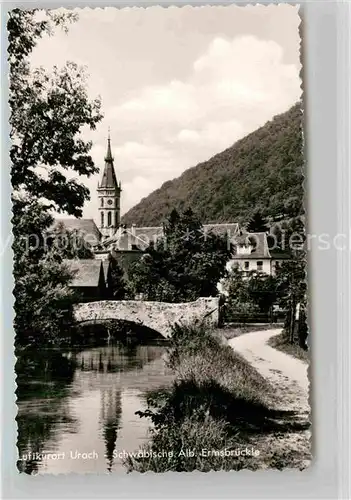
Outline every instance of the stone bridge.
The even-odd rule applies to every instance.
[[[193,302],[179,303],[171,303],[147,301],[129,300],[112,301],[108,300],[76,304],[74,308],[74,317],[77,322],[93,321],[102,322],[105,320],[121,320],[135,323],[139,325],[143,325],[159,333],[165,337],[170,336],[172,327],[175,323],[188,322],[196,320],[204,320],[212,325],[217,326],[219,317],[219,299],[215,297],[211,298],[200,298]]]

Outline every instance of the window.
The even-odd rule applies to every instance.
[[[101,227],[104,227],[104,212],[101,212]]]
[[[108,221],[107,219],[107,225],[109,228],[112,224],[112,216],[111,212],[108,212],[107,217]]]
[[[115,212],[115,225],[117,228],[119,224],[118,219],[118,212]]]
[[[105,206],[104,205],[104,201],[102,197],[101,199],[101,207]]]
[[[257,271],[262,271],[263,269],[263,261],[257,261]]]
[[[245,270],[249,270],[249,263],[250,262],[246,261],[244,263],[244,268]]]

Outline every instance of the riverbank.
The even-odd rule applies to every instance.
[[[167,364],[175,372],[175,380],[171,387],[163,392],[150,393],[148,397],[148,409],[138,414],[150,418],[153,425],[149,443],[141,448],[139,456],[128,457],[125,462],[128,471],[153,472],[180,471],[239,470],[245,468],[253,470],[267,466],[261,459],[263,450],[258,446],[258,437],[263,434],[267,435],[275,431],[281,433],[287,431],[286,422],[280,422],[284,414],[273,409],[275,394],[272,386],[244,357],[230,347],[223,336],[215,335],[203,325],[180,326],[173,329]]]

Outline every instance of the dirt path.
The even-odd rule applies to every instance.
[[[300,426],[301,430],[281,434],[261,436],[259,446],[265,450],[268,466],[275,466],[280,461],[283,467],[287,466],[304,468],[310,463],[310,431],[308,427],[310,408],[308,400],[309,394],[308,365],[302,361],[267,345],[269,338],[280,333],[280,328],[271,330],[257,331],[234,338],[228,341],[229,345],[238,352],[270,382],[274,390],[274,403],[275,409],[289,412],[293,415],[292,422],[295,426]]]

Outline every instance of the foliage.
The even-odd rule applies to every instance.
[[[255,431],[262,430],[263,424],[270,415],[269,404],[272,394],[270,385],[239,355],[230,347],[224,343],[203,323],[175,325],[170,341],[169,365],[174,370],[176,377],[175,381],[169,389],[149,393],[147,410],[138,412],[140,416],[150,418],[153,423],[153,429],[150,443],[141,449],[145,452],[140,457],[128,458],[125,464],[129,470],[148,471],[158,471],[225,470],[248,468],[255,469],[257,465],[252,457],[239,457],[234,454],[235,449],[254,445],[249,436]],[[203,456],[202,449],[222,451],[222,454]],[[224,450],[231,450],[232,456],[224,456]],[[170,455],[165,456],[161,451],[173,451]],[[192,451],[185,456],[184,450]]]
[[[305,216],[298,216],[274,223],[270,230],[271,237],[275,239],[274,244],[276,244],[277,248],[283,251],[288,251],[295,259],[305,259],[305,253],[304,247],[305,237]]]
[[[246,228],[248,232],[253,232],[251,233],[260,232],[266,232],[268,231],[268,227],[266,219],[262,217],[262,215],[260,211],[256,211],[253,215],[249,221]]]
[[[72,172],[76,176],[89,176],[97,171],[89,154],[91,143],[83,141],[79,135],[81,129],[86,126],[94,129],[101,117],[99,99],[89,102],[84,71],[72,62],[60,69],[54,67],[51,74],[42,69],[31,69],[30,56],[39,39],[46,35],[51,35],[56,27],[60,26],[66,29],[69,22],[74,21],[75,16],[70,13],[57,15],[49,11],[13,9],[8,15],[8,56],[10,71],[9,103],[11,112],[10,119],[12,145],[10,151],[13,194],[14,275],[16,345],[24,347],[34,344],[54,344],[64,335],[68,335],[74,295],[68,286],[73,274],[61,262],[67,254],[54,246],[46,236],[53,222],[49,210],[65,211],[76,216],[81,216],[82,207],[89,194],[87,188],[72,177]],[[73,256],[69,249],[68,256]]]
[[[249,277],[247,281],[247,285],[248,293],[253,302],[257,305],[261,313],[268,313],[272,305],[276,302],[278,294],[277,289],[277,281],[273,276],[262,273],[252,273]]]
[[[228,277],[224,283],[224,290],[226,295],[223,308],[224,316],[224,321],[230,322],[234,316],[249,315],[254,315],[259,312],[259,308],[254,302],[251,296],[250,296],[247,284],[243,278],[243,273],[236,267],[231,269]]]
[[[290,340],[287,336],[286,331],[284,331],[280,335],[272,336],[268,341],[268,345],[285,353],[295,357],[305,362],[305,363],[309,363],[310,360],[309,351],[297,344],[291,344]]]
[[[279,303],[287,312],[285,323],[285,328],[288,333],[290,343],[298,343],[302,348],[307,349],[306,343],[308,332],[306,313],[307,304],[306,265],[307,262],[306,251],[304,247],[305,239],[305,232],[303,220],[300,218],[295,218],[285,222],[280,230],[280,234],[284,235],[283,241],[287,241],[288,243],[291,260],[282,263],[277,270],[276,279],[277,280]],[[298,324],[296,324],[295,316],[298,303],[300,308],[300,315]]]
[[[230,253],[226,239],[214,234],[205,234],[200,222],[190,209],[180,214],[174,209],[164,224],[164,237],[148,247],[143,257],[132,265],[128,274],[131,286],[135,294],[142,293],[145,299],[175,302],[196,300],[197,298],[217,295],[217,283],[226,273],[225,265],[229,259]]]
[[[235,455],[233,451],[240,446],[234,436],[228,436],[228,426],[226,422],[207,416],[204,421],[198,419],[196,409],[192,415],[187,417],[177,425],[167,425],[152,435],[152,442],[144,447],[143,452],[144,456],[136,457],[129,456],[124,462],[128,472],[134,471],[143,472],[151,471],[160,472],[175,471],[179,472],[190,471],[198,471],[207,472],[213,470],[238,470],[248,467],[249,459],[245,461],[242,457]],[[205,454],[204,450],[223,450],[222,454]],[[224,450],[230,451],[234,454],[230,458],[224,455]]]
[[[11,111],[10,120],[12,145],[10,151],[12,184],[15,197],[20,193],[33,199],[46,200],[44,208],[51,208],[81,217],[83,204],[89,197],[89,190],[76,179],[67,177],[67,173],[72,172],[79,176],[95,174],[97,170],[89,153],[92,143],[83,141],[79,134],[81,128],[85,126],[94,129],[102,117],[100,113],[100,100],[89,101],[86,88],[86,76],[83,69],[70,61],[61,69],[54,67],[51,74],[42,68],[31,70],[29,57],[38,40],[46,34],[50,34],[56,25],[67,26],[73,15],[56,16],[50,13],[42,20],[37,10],[27,11],[16,9],[10,12],[8,21],[10,80],[10,93],[9,102]]]
[[[123,270],[118,264],[115,259],[111,258],[110,261],[110,270],[109,281],[108,285],[114,299],[119,300],[125,299],[128,292],[125,278]]]
[[[278,116],[259,129],[240,140],[222,152],[192,168],[187,169],[180,177],[165,183],[125,214],[122,219],[122,223],[142,225],[159,225],[168,213],[170,205],[180,211],[191,207],[203,222],[236,222],[245,223],[258,211],[265,217],[286,219],[299,216],[303,211],[303,147],[301,106],[299,102],[285,113]]]
[[[226,297],[224,308],[224,316],[226,321],[231,321],[234,316],[254,316],[259,313],[266,314],[270,311],[271,306],[277,301],[277,283],[275,278],[266,274],[253,272],[244,278],[243,272],[235,266],[231,271],[224,285]]]
[[[77,230],[70,230],[65,227],[63,223],[58,224],[54,230],[50,231],[47,240],[50,245],[55,248],[62,258],[67,259],[94,259],[94,254],[90,244],[85,240],[84,235]]]
[[[13,291],[15,298],[15,318],[14,323],[16,334],[16,346],[26,347],[34,344],[47,345],[54,345],[62,336],[63,331],[68,336],[71,322],[72,306],[75,297],[68,285],[73,276],[70,271],[62,262],[62,257],[55,248],[47,246],[45,234],[52,221],[52,217],[45,212],[40,204],[34,201],[31,205],[26,202],[14,201],[13,233],[14,237],[13,249],[14,253],[14,274],[15,286]]]

